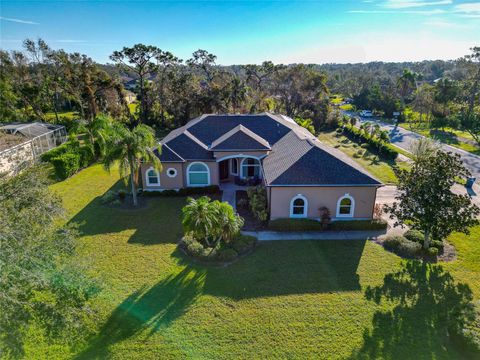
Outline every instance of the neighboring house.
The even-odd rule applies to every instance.
[[[191,121],[184,126],[169,133],[161,142],[161,154],[157,148],[156,153],[163,164],[163,169],[160,174],[149,164],[143,164],[141,169],[144,191],[155,191],[213,185],[220,185],[225,182],[234,182],[238,184],[260,183],[267,191],[270,218],[319,218],[320,214],[319,208],[328,207],[334,220],[347,219],[372,219],[377,189],[382,184],[339,150],[326,146],[305,129],[286,116],[264,113],[255,115],[203,115]]]

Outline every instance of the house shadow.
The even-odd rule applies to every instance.
[[[184,202],[184,198],[154,197],[142,197],[138,209],[131,206],[116,207],[102,204],[102,195],[95,198],[69,221],[69,223],[75,223],[81,235],[86,236],[113,233],[118,233],[127,230],[135,230],[128,240],[129,243],[147,245],[166,243],[175,243],[182,237],[182,230],[179,218],[181,214],[181,207]],[[119,181],[109,189],[115,191],[124,188],[123,181]],[[129,198],[124,201],[131,201]]]
[[[411,357],[419,359],[450,358],[480,358],[480,353],[478,348],[471,339],[467,330],[472,328],[475,320],[475,311],[472,292],[466,284],[455,283],[453,277],[440,266],[411,260],[403,263],[400,270],[386,275],[383,284],[375,287],[368,287],[365,292],[365,298],[378,304],[383,303],[393,304],[393,308],[389,310],[379,310],[374,314],[371,327],[365,329],[363,336],[363,345],[351,355],[351,359],[402,359]]]
[[[361,289],[357,270],[366,241],[273,241],[260,243],[254,253],[225,268],[212,268],[208,270],[205,282],[204,293],[216,296],[227,297],[237,300],[260,297],[277,296],[295,294],[357,291]]]
[[[90,339],[88,347],[75,357],[75,359],[101,359],[108,358],[110,353],[110,347],[142,332],[148,337],[154,333],[167,327],[176,319],[184,314],[195,301],[197,297],[201,292],[205,275],[203,271],[186,268],[179,273],[170,276],[149,288],[143,287],[131,294],[113,311],[96,336]]]

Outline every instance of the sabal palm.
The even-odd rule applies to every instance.
[[[112,130],[107,142],[107,150],[103,162],[104,166],[108,171],[118,160],[120,175],[126,183],[129,175],[134,206],[137,206],[137,200],[135,180],[135,175],[139,170],[142,161],[147,162],[152,164],[154,168],[160,171],[162,166],[158,157],[154,154],[153,149],[157,144],[153,130],[149,127],[143,124],[136,126],[132,131],[124,125],[120,123],[114,123]]]
[[[217,238],[222,239],[223,241],[228,243],[230,241],[239,233],[241,229],[244,224],[243,218],[236,214],[233,209],[232,206],[225,202],[216,201],[216,206],[218,213],[217,222],[218,220],[217,233]]]
[[[187,201],[187,205],[182,209],[183,217],[182,222],[185,232],[191,232],[200,240],[205,240],[208,246],[211,246],[210,240],[213,234],[215,225],[216,225],[218,214],[213,204],[208,197],[204,196],[198,199],[188,198]]]
[[[84,132],[87,135],[85,140],[87,148],[91,151],[93,156],[98,156],[102,157],[105,155],[107,140],[112,128],[112,123],[111,119],[104,115],[100,115],[91,121],[81,124],[80,131]]]

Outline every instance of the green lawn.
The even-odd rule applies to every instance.
[[[194,266],[180,256],[175,245],[182,233],[179,218],[184,198],[150,198],[147,208],[136,210],[113,209],[101,205],[97,198],[113,186],[122,186],[116,173],[108,174],[97,165],[84,170],[73,177],[52,187],[63,199],[70,220],[78,222],[83,233],[81,254],[91,262],[90,273],[102,279],[104,289],[92,304],[97,313],[96,317],[89,325],[92,334],[74,350],[64,346],[46,346],[43,337],[33,331],[27,349],[28,359],[61,358],[92,359],[171,359],[175,358],[214,359],[249,358],[327,358],[446,359],[459,358],[461,354],[442,330],[443,314],[452,308],[452,302],[466,297],[471,288],[477,305],[480,298],[479,274],[480,228],[469,237],[458,235],[451,238],[459,250],[459,260],[444,266],[457,280],[469,284],[460,289],[452,288],[449,275],[436,266],[431,269],[413,261],[402,263],[398,257],[369,241],[302,241],[261,243],[253,254],[226,268]],[[409,282],[399,282],[392,274],[402,269],[411,274]],[[431,292],[423,285],[428,274],[435,290]],[[417,300],[401,302],[400,298],[407,294],[415,294]],[[384,301],[388,294],[392,296],[391,301]],[[449,324],[456,324],[455,316]]]
[[[473,142],[473,137],[468,133],[460,130],[449,128],[445,128],[445,132],[441,131],[436,131],[432,133],[425,123],[410,122],[408,123],[403,123],[398,125],[408,130],[416,132],[422,135],[439,141],[475,154],[480,156],[480,146],[472,144],[473,143],[465,142],[462,138]]]
[[[353,142],[343,135],[337,136],[336,132],[323,132],[318,137],[321,141],[340,150],[349,156],[379,180],[386,184],[397,184],[397,179],[393,170],[394,166],[406,167],[409,165],[405,162],[401,163],[397,163],[393,161],[386,161],[381,159],[377,156],[366,149],[362,149],[359,145]],[[361,156],[353,156],[359,151],[363,152]]]

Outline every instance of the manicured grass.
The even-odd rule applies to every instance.
[[[397,179],[393,170],[394,166],[407,167],[408,163],[402,162],[388,161],[380,158],[366,149],[361,148],[359,145],[353,142],[343,135],[337,136],[336,132],[323,132],[318,137],[321,141],[340,150],[349,156],[358,163],[379,180],[386,184],[397,184]],[[359,151],[363,152],[361,156],[357,155]]]
[[[74,350],[64,346],[46,346],[42,336],[30,337],[27,358],[128,359],[163,359],[184,358],[207,359],[256,358],[326,358],[449,359],[462,357],[458,349],[445,335],[441,316],[461,294],[471,287],[477,304],[480,297],[478,258],[480,254],[479,229],[469,237],[455,235],[452,240],[459,250],[459,260],[443,267],[450,270],[457,280],[469,284],[461,290],[452,290],[447,282],[448,277],[432,276],[436,292],[423,285],[428,274],[438,275],[439,267],[428,268],[413,260],[402,266],[399,258],[371,241],[306,241],[262,242],[253,254],[226,268],[193,266],[176,251],[176,243],[181,236],[180,211],[185,198],[149,198],[147,207],[136,210],[113,209],[100,205],[98,197],[113,186],[119,186],[117,173],[107,174],[97,165],[84,170],[70,179],[51,186],[63,199],[70,220],[79,222],[83,234],[81,254],[91,261],[90,272],[103,280],[103,291],[92,304],[98,315],[89,325],[92,334]],[[411,278],[399,285],[391,274],[403,268]],[[403,302],[399,299],[406,294],[415,294],[416,300]],[[389,289],[393,289],[391,301],[385,301]]]
[[[439,141],[472,153],[480,156],[480,146],[467,142],[461,138],[473,141],[473,137],[469,133],[462,131],[450,128],[445,128],[445,132],[441,131],[437,131],[433,132],[429,129],[425,123],[414,123],[410,122],[398,125],[408,130],[416,132],[422,135]]]

